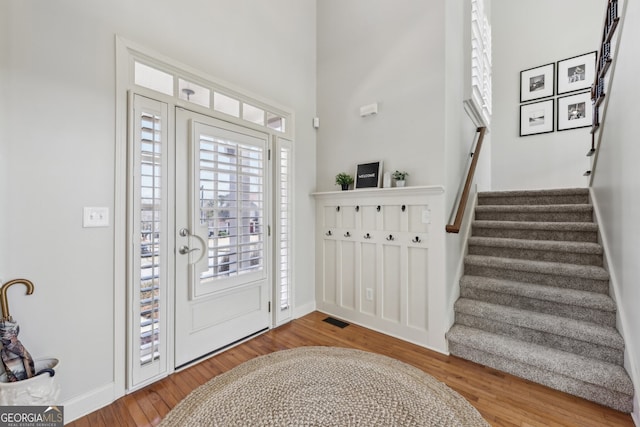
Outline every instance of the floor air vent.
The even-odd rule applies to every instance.
[[[332,317],[328,317],[323,320],[323,321],[338,327],[340,328],[344,328],[350,325],[349,324],[340,320],[336,319]]]

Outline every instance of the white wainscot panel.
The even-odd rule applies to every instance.
[[[315,193],[317,210],[316,237],[316,300],[318,310],[345,320],[445,353],[446,349],[444,308],[446,304],[444,241],[445,230],[444,191],[441,186],[430,186]]]

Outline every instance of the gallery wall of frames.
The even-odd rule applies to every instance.
[[[602,40],[599,52],[594,51],[521,71],[520,76],[520,118],[519,133],[520,137],[588,127],[592,128],[591,134],[595,132],[599,125],[599,108],[605,96],[605,77],[612,62],[613,49],[612,36],[619,22],[618,9],[618,0],[608,0]]]
[[[596,65],[596,52],[594,51],[525,70],[520,72],[520,136],[526,136],[587,127],[592,125],[591,85],[594,80]]]

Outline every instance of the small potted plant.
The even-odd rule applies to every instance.
[[[341,185],[342,190],[348,190],[350,185],[354,182],[354,178],[350,175],[346,173],[342,172],[338,174],[337,174],[335,178],[336,185]]]
[[[404,187],[405,185],[406,178],[409,174],[408,172],[404,171],[399,171],[397,170],[393,172],[392,176],[396,182],[396,187]]]

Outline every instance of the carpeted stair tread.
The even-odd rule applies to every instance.
[[[471,222],[473,227],[481,228],[531,230],[567,231],[598,232],[598,225],[592,222],[548,222],[526,221],[502,221],[480,220],[475,220]]]
[[[468,239],[468,243],[472,245],[509,248],[514,249],[528,249],[544,251],[569,252],[584,254],[593,254],[600,255],[604,252],[601,245],[597,243],[587,242],[553,241],[519,239],[495,237],[487,237],[473,236]]]
[[[522,361],[507,358],[491,353],[490,344],[486,351],[469,346],[462,341],[457,341],[462,334],[456,332],[451,337],[449,347],[451,354],[474,362],[494,368],[567,393],[607,406],[619,411],[627,413],[632,412],[634,407],[633,395],[623,393],[607,388],[601,384],[593,384],[559,374],[544,367],[537,367],[526,360]],[[517,340],[509,345],[518,345]],[[628,377],[623,371],[620,376]],[[626,381],[631,381],[627,378]]]
[[[530,190],[518,190],[496,191],[485,191],[479,193],[479,197],[484,197],[488,198],[493,197],[521,197],[556,196],[579,195],[589,195],[589,188],[562,188],[560,189],[552,189]]]
[[[589,191],[585,188],[580,189],[537,190],[482,192],[478,193],[478,205],[520,205],[565,204],[589,204]]]
[[[542,261],[535,261],[506,258],[502,258],[478,255],[466,255],[464,261],[466,265],[474,265],[482,267],[490,267],[508,270],[513,270],[540,274],[573,277],[597,280],[609,280],[609,274],[604,268],[596,266],[558,263]]]
[[[466,275],[461,278],[460,283],[461,287],[468,287],[517,296],[570,305],[580,308],[584,308],[600,310],[615,313],[617,309],[615,302],[607,295],[599,293],[541,285],[487,277]]]
[[[465,298],[459,298],[454,305],[455,312],[509,324],[563,337],[575,339],[602,346],[624,350],[624,342],[620,334],[614,328],[548,314],[541,313]]]
[[[598,360],[535,344],[528,343],[477,329],[461,325],[454,325],[447,334],[449,341],[461,344],[502,358],[506,361],[510,360],[542,369],[563,376],[576,379],[586,383],[605,388],[625,395],[632,396],[634,392],[633,384],[623,367]]]
[[[589,204],[553,204],[549,205],[481,205],[476,207],[476,212],[590,212],[593,210],[593,206]]]

